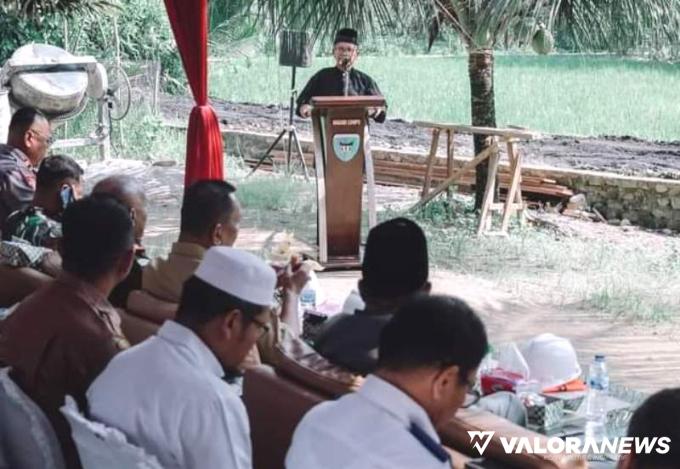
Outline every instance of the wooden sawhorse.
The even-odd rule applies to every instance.
[[[428,158],[420,201],[411,208],[416,209],[426,204],[444,191],[449,189],[467,173],[484,161],[489,160],[488,176],[477,234],[507,234],[510,218],[513,214],[517,214],[521,222],[523,222],[525,205],[522,199],[521,184],[522,155],[517,150],[515,143],[539,138],[540,134],[528,130],[513,128],[495,128],[416,121],[415,125],[432,129],[432,142]],[[471,160],[464,163],[454,171],[454,137],[456,133],[485,135],[492,140],[491,145]],[[505,203],[494,203],[495,188],[500,157],[499,144],[506,144],[510,170],[510,182]],[[447,135],[447,178],[434,189],[430,190],[440,135],[443,130]],[[501,227],[498,232],[491,231],[492,213],[497,211],[502,213]]]

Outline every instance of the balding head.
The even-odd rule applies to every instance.
[[[113,196],[130,209],[133,213],[135,225],[135,242],[141,246],[147,218],[146,205],[146,197],[142,185],[135,179],[129,176],[123,175],[114,175],[101,180],[93,187],[92,194],[109,194]]]

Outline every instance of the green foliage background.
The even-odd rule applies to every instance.
[[[161,61],[166,87],[173,91],[181,87],[184,79],[183,71],[162,1],[158,0],[122,0],[119,8],[109,9],[105,14],[97,13],[89,13],[67,16],[57,15],[34,19],[20,18],[7,13],[6,9],[0,6],[0,30],[2,34],[0,41],[0,63],[4,62],[20,46],[33,42],[41,42],[67,48],[72,53],[93,55],[104,62],[116,60],[116,52],[114,34],[114,21],[118,25],[121,59],[134,61],[155,60]]]

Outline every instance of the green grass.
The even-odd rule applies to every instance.
[[[513,227],[512,235],[506,238],[492,237],[476,237],[477,218],[472,209],[472,198],[459,196],[454,199],[453,211],[444,201],[432,202],[413,217],[424,227],[428,237],[432,262],[435,266],[463,274],[473,275],[496,281],[520,297],[524,296],[546,304],[565,306],[578,306],[599,312],[648,321],[660,321],[675,317],[680,308],[680,240],[668,237],[662,245],[643,250],[635,243],[612,242],[606,239],[589,239],[557,233],[552,229],[533,226]]]
[[[585,135],[628,135],[657,140],[680,140],[680,64],[668,64],[602,56],[558,55],[546,56],[497,54],[496,58],[495,81],[497,120],[499,125],[520,125],[550,133]],[[358,68],[370,74],[377,80],[390,105],[390,115],[411,120],[418,119],[466,123],[470,121],[470,106],[466,56],[424,56],[360,57]],[[278,66],[276,57],[256,57],[213,62],[210,73],[210,95],[229,100],[260,103],[287,103],[291,69]],[[298,70],[299,89],[315,71],[332,63],[329,57],[316,57],[312,68]]]
[[[184,131],[178,131],[165,127],[161,118],[153,113],[149,106],[143,104],[133,104],[128,114],[121,122],[113,122],[111,138],[112,142],[112,156],[143,160],[172,160],[183,161],[186,150],[186,136]],[[90,103],[83,113],[68,122],[67,126],[62,125],[55,132],[58,138],[73,138],[87,136],[95,130],[97,123],[95,106]],[[53,150],[55,153],[62,152],[87,161],[93,161],[100,157],[96,146],[83,147]]]
[[[419,223],[425,231],[428,239],[432,267],[497,282],[500,287],[537,306],[580,308],[600,314],[653,322],[665,321],[676,317],[680,307],[680,239],[668,237],[665,243],[641,250],[636,243],[611,242],[605,239],[587,239],[576,236],[567,236],[550,228],[530,225],[523,228],[515,223],[509,237],[476,237],[477,220],[471,197],[454,195],[451,207],[446,201],[434,201],[419,212],[404,214],[388,207],[378,213],[379,221],[405,215]],[[237,185],[239,198],[245,210],[245,223],[256,228],[290,231],[299,239],[313,245],[316,238],[316,212],[314,202],[314,186],[302,180],[264,174],[244,179],[242,169],[230,167],[229,171]]]

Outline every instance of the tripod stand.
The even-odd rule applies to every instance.
[[[273,166],[274,160],[271,153],[276,146],[286,133],[288,134],[288,141],[286,157],[286,173],[289,174],[291,165],[293,140],[295,142],[297,154],[301,162],[304,174],[305,180],[309,182],[309,178],[307,166],[297,132],[295,125],[293,124],[295,104],[297,96],[297,90],[295,89],[296,75],[296,66],[292,66],[291,92],[290,101],[288,126],[280,131],[277,137],[247,176],[248,177],[254,173],[263,163],[269,157]]]

